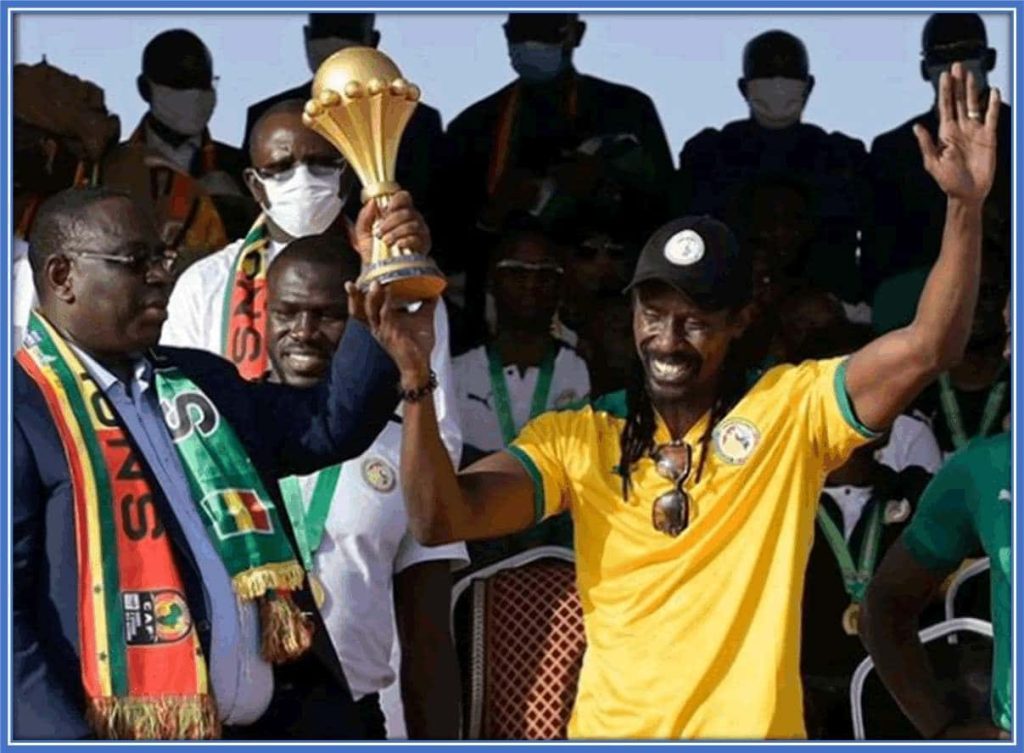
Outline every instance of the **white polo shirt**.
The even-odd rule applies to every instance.
[[[418,544],[410,532],[398,474],[401,442],[401,425],[392,420],[363,456],[343,464],[326,522],[324,536],[314,557],[314,568],[327,594],[321,612],[355,699],[381,692],[396,681],[396,668],[391,661],[395,642],[393,588],[393,577],[415,564],[431,561],[451,561],[457,568],[469,563],[465,545],[460,543],[436,547],[426,547]],[[318,474],[299,478],[304,504],[308,507]],[[448,446],[449,453],[459,449]]]
[[[458,408],[463,424],[463,442],[485,452],[497,451],[505,446],[496,411],[486,347],[481,346],[453,359]],[[585,361],[570,347],[562,343],[556,355],[546,410],[562,409],[589,396],[590,386],[589,374]],[[504,365],[503,370],[508,390],[513,421],[517,434],[529,420],[532,401],[540,370],[536,367],[529,367],[522,375],[515,365]]]
[[[875,458],[879,463],[899,472],[911,466],[918,466],[934,476],[943,463],[942,453],[928,423],[921,418],[909,415],[900,415],[894,420],[888,443],[875,450]],[[833,499],[842,512],[844,536],[848,541],[862,515],[864,508],[871,499],[872,489],[868,487],[846,485],[842,486],[827,486],[822,490]]]

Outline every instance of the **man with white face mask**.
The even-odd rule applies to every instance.
[[[245,378],[260,379],[269,371],[267,269],[280,252],[294,239],[314,235],[351,235],[351,224],[344,215],[345,198],[357,193],[357,177],[337,150],[318,134],[303,125],[301,118],[305,100],[288,100],[272,106],[257,121],[250,136],[250,158],[253,166],[245,171],[246,185],[263,212],[245,237],[189,267],[177,281],[168,303],[168,318],[162,331],[161,344],[205,349],[231,360]],[[443,303],[436,307],[434,318],[435,343],[429,359],[439,387],[435,398],[442,434],[457,458],[461,442],[450,354],[448,316]],[[383,690],[381,702],[392,734],[401,733],[403,722],[397,683]],[[410,212],[410,193],[402,192],[392,198],[392,212]],[[342,242],[338,253],[346,253],[348,242]]]
[[[452,232],[465,256],[456,261],[466,268],[467,307],[470,321],[483,322],[486,255],[472,250],[493,245],[507,219],[521,213],[534,214],[547,228],[564,221],[578,228],[599,217],[603,224],[617,222],[643,235],[663,220],[666,192],[671,176],[671,154],[652,98],[636,89],[577,72],[572,60],[587,28],[575,13],[510,13],[504,27],[510,62],[517,79],[472,105],[451,121],[447,132],[450,160],[449,182]]]
[[[972,13],[940,13],[931,15],[923,28],[920,75],[930,85],[932,100],[929,110],[913,117],[892,130],[877,136],[871,146],[869,173],[872,186],[874,217],[864,233],[861,258],[865,287],[870,293],[884,280],[931,264],[937,256],[942,229],[941,209],[943,199],[918,160],[907,157],[904,151],[914,144],[913,126],[920,122],[934,138],[938,127],[938,116],[935,109],[935,89],[940,74],[958,61],[973,78],[982,94],[982,114],[989,94],[988,73],[994,69],[997,57],[996,50],[988,46],[986,30],[982,17]],[[986,235],[1010,237],[1012,107],[1003,101],[999,113],[996,176],[985,206]],[[1005,279],[1009,278],[1010,268],[1005,266]],[[905,302],[912,309],[914,300]]]
[[[421,101],[415,109],[403,135],[396,163],[396,181],[415,198],[418,210],[422,213],[431,229],[436,245],[441,234],[433,204],[441,194],[433,189],[433,181],[444,165],[442,149],[443,134],[440,115],[437,110]],[[378,47],[381,33],[374,28],[375,15],[371,13],[311,13],[303,29],[307,62],[313,75],[325,59],[339,50],[354,46]],[[246,152],[250,151],[249,136],[256,121],[273,105],[291,99],[310,99],[312,80],[278,93],[248,107],[242,148]],[[347,198],[345,212],[353,221],[359,209],[358,186],[354,185],[352,195]],[[444,264],[443,248],[434,248],[435,260]],[[407,72],[411,80],[416,81],[415,72]]]
[[[216,238],[219,242],[210,249],[183,248],[185,252],[208,252],[217,248],[228,238],[244,231],[255,218],[255,208],[243,190],[242,172],[247,162],[239,149],[211,138],[208,126],[216,105],[212,59],[208,49],[199,37],[186,29],[173,29],[159,34],[148,42],[143,52],[141,72],[136,81],[138,93],[150,107],[124,145],[145,148],[160,160],[162,168],[150,168],[160,174],[150,180],[153,201],[175,204],[175,196],[163,197],[162,192],[196,193],[175,184],[173,170],[198,182],[198,190],[212,198],[213,208],[223,226],[223,233],[206,234],[207,239]],[[199,218],[192,223],[211,224],[207,218]],[[194,203],[181,198],[176,202],[183,206]],[[201,207],[207,211],[207,202]]]
[[[678,214],[736,215],[731,203],[760,181],[782,177],[803,183],[816,198],[812,219],[818,229],[806,265],[807,281],[853,304],[862,300],[856,265],[857,236],[867,204],[866,153],[863,143],[838,132],[829,133],[815,125],[803,122],[803,115],[816,80],[810,73],[808,52],[800,39],[782,30],[770,30],[751,39],[743,49],[742,76],[736,83],[749,109],[749,118],[728,123],[720,129],[707,128],[686,142],[680,157],[680,167],[673,197]],[[734,230],[743,235],[747,230],[736,217]]]

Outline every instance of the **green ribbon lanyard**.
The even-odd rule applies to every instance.
[[[963,424],[963,419],[956,396],[947,372],[939,376],[940,394],[940,401],[950,432],[954,447],[959,450],[970,441]],[[1007,382],[999,382],[990,388],[976,436],[983,437],[988,435],[998,417],[998,412],[1001,407],[1006,394]],[[1001,370],[997,380],[1003,374]]]
[[[329,511],[341,470],[341,465],[335,465],[318,472],[308,512],[303,502],[301,486],[298,479],[294,476],[281,479],[279,483],[286,509],[292,523],[302,563],[307,572],[313,572],[312,556],[319,547],[322,540]]]
[[[517,433],[512,414],[510,398],[500,355],[495,348],[487,346],[487,354],[496,412],[504,443],[507,447],[515,438]],[[540,366],[538,378],[531,401],[530,420],[544,411],[549,398],[557,347],[552,343]]]
[[[862,600],[874,570],[882,531],[882,503],[880,499],[870,512],[867,528],[861,550],[859,567],[855,564],[847,542],[842,532],[826,511],[823,505],[819,505],[817,512],[817,521],[826,539],[836,558],[842,574],[845,589],[854,604],[859,604]]]

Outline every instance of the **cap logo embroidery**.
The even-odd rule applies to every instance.
[[[663,252],[666,259],[677,266],[689,266],[698,262],[703,258],[705,251],[705,245],[703,240],[697,232],[691,229],[685,229],[675,234],[666,242]]]

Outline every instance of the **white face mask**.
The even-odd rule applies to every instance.
[[[988,88],[987,74],[980,59],[967,59],[959,62],[961,62],[965,75],[973,76],[980,92]],[[927,71],[937,99],[939,85],[939,81],[941,73],[950,71],[952,63],[927,66]]]
[[[307,61],[311,72],[315,74],[324,61],[333,54],[345,48],[364,45],[365,43],[337,37],[325,37],[306,40],[306,47]]]
[[[799,122],[804,107],[807,81],[780,77],[752,79],[746,82],[747,100],[754,118],[763,127],[769,129],[782,129]]]
[[[210,120],[216,104],[216,92],[212,89],[177,89],[150,82],[150,111],[154,118],[178,134],[192,136],[201,134]]]
[[[272,178],[257,177],[264,189],[267,201],[262,208],[279,228],[293,238],[320,234],[329,228],[341,212],[344,202],[339,196],[342,168],[316,168],[317,174],[313,173],[308,165],[300,163],[283,175]]]

